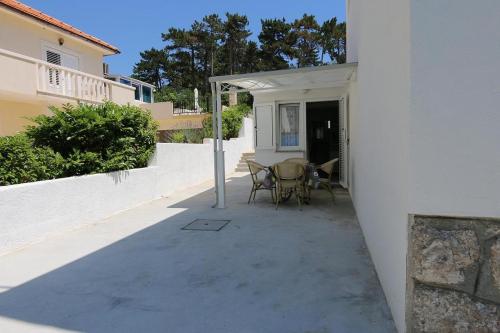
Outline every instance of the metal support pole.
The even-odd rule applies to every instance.
[[[216,86],[216,93],[217,97],[216,101],[217,125],[217,149],[216,153],[217,185],[217,203],[216,208],[225,208],[225,167],[223,145],[222,120],[222,112],[221,89],[221,85],[217,81]]]
[[[216,82],[211,83],[212,103],[212,126],[213,148],[214,170],[214,185],[216,197],[216,202],[213,208],[218,207],[218,175],[217,168],[218,170],[217,153],[217,115],[216,86]]]

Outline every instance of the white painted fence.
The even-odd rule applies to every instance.
[[[213,179],[213,146],[210,139],[206,144],[175,144],[163,143],[157,144],[156,152],[148,168],[60,179],[0,187],[0,255],[27,244],[41,240],[50,235],[97,221],[118,212],[173,193],[179,190]],[[242,154],[253,149],[253,120],[245,119],[244,126],[240,132],[240,138],[224,141],[227,175],[234,170]]]

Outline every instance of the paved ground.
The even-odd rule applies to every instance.
[[[209,208],[215,198],[207,183],[185,191],[173,197],[158,200],[127,211],[92,225],[51,238],[0,258],[0,332],[43,332],[66,331],[99,332],[186,332],[206,333],[307,332],[394,332],[392,320],[347,194],[339,192],[335,206],[323,191],[313,192],[313,204],[299,211],[293,202],[274,210],[267,192],[259,192],[256,204],[246,205],[250,179],[237,174],[229,181],[227,188],[228,208],[223,210]],[[189,231],[180,229],[196,218],[231,219],[221,231]]]

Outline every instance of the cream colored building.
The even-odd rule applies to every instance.
[[[50,112],[48,108],[51,104],[57,106],[67,103],[87,102],[98,103],[108,100],[121,104],[131,103],[142,104],[135,99],[136,87],[103,78],[103,57],[120,53],[117,48],[95,37],[85,33],[67,24],[16,1],[8,0],[0,0],[0,135],[10,135],[22,130],[30,122],[27,118]],[[151,95],[153,87],[149,86]]]

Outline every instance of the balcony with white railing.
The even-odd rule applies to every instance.
[[[82,101],[95,102],[99,102],[111,99],[111,83],[104,79],[81,72],[53,64],[41,62],[37,64],[37,89],[39,93],[48,94],[65,97]]]
[[[14,94],[17,96],[29,95],[58,97],[72,101],[96,103],[101,103],[107,100],[113,101],[120,104],[130,103],[134,103],[134,92],[135,88],[97,76],[65,67],[53,64],[6,50],[0,49],[0,73],[3,73],[0,83],[0,92]]]

